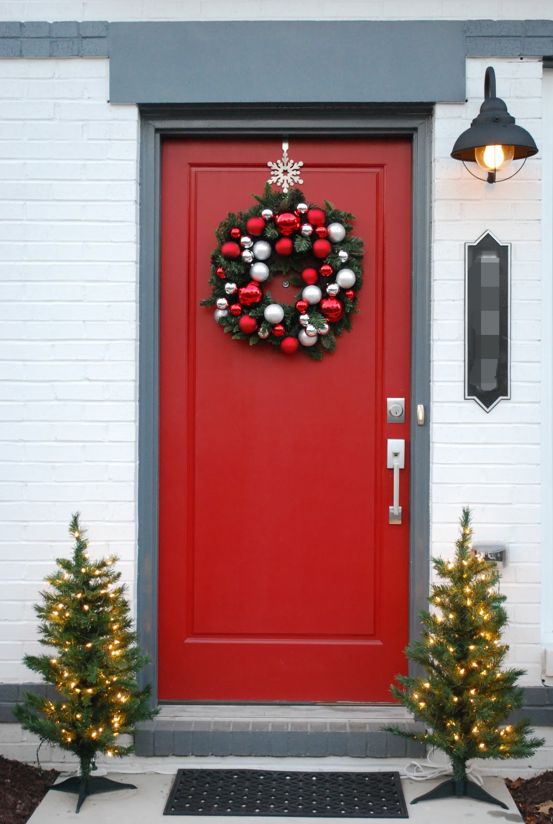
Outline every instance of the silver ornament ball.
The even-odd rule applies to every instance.
[[[224,310],[228,308],[228,302],[226,298],[218,298],[216,302],[217,309],[222,310]]]
[[[346,231],[345,227],[341,224],[337,222],[333,222],[327,226],[328,233],[328,237],[333,243],[337,243],[342,241],[345,237]]]
[[[223,318],[228,316],[228,311],[226,310],[216,309],[214,313],[214,318],[216,322],[218,322]]]
[[[261,339],[266,339],[268,338],[270,333],[268,329],[266,327],[262,326],[258,331],[258,337]]]
[[[341,262],[345,262],[349,259],[349,255],[347,251],[342,249],[343,250],[339,250],[338,255],[339,258]]]
[[[326,287],[326,291],[329,296],[335,296],[339,293],[340,289],[340,287],[335,283],[331,283]]]
[[[241,246],[246,249],[250,249],[253,245],[253,243],[252,239],[248,236],[243,236],[240,241]]]
[[[247,263],[251,263],[252,262],[254,257],[252,251],[250,250],[244,250],[241,255],[243,260]]]
[[[301,345],[305,347],[309,347],[315,345],[318,339],[317,335],[313,336],[309,336],[305,330],[301,329],[298,335],[298,339]]]
[[[301,234],[306,237],[309,237],[313,232],[313,226],[310,224],[306,223],[301,226]]]
[[[348,289],[352,287],[355,283],[356,277],[353,271],[347,267],[343,269],[339,270],[336,276],[336,281],[339,286],[344,289]]]
[[[302,202],[303,203],[299,203],[296,207],[297,212],[301,214],[305,214],[308,210],[308,206],[307,204]]]
[[[301,314],[299,317],[299,321],[302,326],[306,327],[310,322],[310,316],[307,314]]]
[[[318,332],[321,335],[325,335],[329,333],[330,328],[329,324],[325,322],[322,326],[319,327]]]
[[[309,337],[313,337],[317,335],[318,333],[317,329],[313,324],[309,323],[305,328],[305,332]]]
[[[268,266],[262,262],[258,261],[253,263],[250,269],[250,275],[253,280],[260,282],[264,282],[269,277],[270,271]]]
[[[284,316],[284,310],[280,304],[273,303],[267,306],[264,311],[264,317],[269,323],[274,324],[278,324],[283,320]]]
[[[269,258],[271,254],[272,249],[270,244],[267,241],[261,240],[254,243],[252,251],[256,259],[263,261]]]
[[[271,209],[267,208],[263,209],[261,213],[262,217],[266,220],[270,220],[273,216],[273,212]]]
[[[303,289],[302,294],[303,299],[312,305],[319,303],[322,297],[322,291],[318,286],[314,285],[308,285]]]
[[[238,289],[237,284],[236,284],[232,282],[227,282],[229,283],[226,283],[224,288],[227,295],[231,295],[235,293]]]

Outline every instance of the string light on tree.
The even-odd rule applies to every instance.
[[[28,693],[23,704],[17,706],[15,714],[24,728],[78,756],[80,765],[80,775],[54,786],[56,790],[78,793],[77,813],[87,795],[131,786],[92,776],[97,752],[120,757],[132,752],[133,746],[116,742],[120,734],[131,733],[136,722],[154,717],[149,705],[150,688],[138,688],[136,674],[147,661],[137,647],[124,586],[119,583],[121,574],[114,569],[115,557],[91,562],[87,550],[88,543],[77,514],[72,517],[69,531],[75,541],[71,558],[57,558],[58,570],[46,579],[50,586],[42,595],[42,602],[35,607],[40,622],[39,629],[41,643],[56,650],[56,655],[25,656],[25,664],[42,676],[45,682],[54,685],[60,695],[59,701]]]
[[[408,657],[426,671],[423,677],[398,676],[399,686],[392,685],[392,694],[426,725],[426,731],[413,733],[394,727],[388,728],[391,732],[445,751],[451,761],[453,777],[416,800],[464,795],[506,807],[467,777],[467,762],[474,758],[529,758],[544,741],[530,736],[529,723],[523,720],[506,726],[502,723],[522,702],[522,691],[516,684],[523,670],[513,668],[501,669],[509,647],[500,638],[507,621],[503,596],[498,592],[499,575],[495,564],[472,551],[471,511],[464,508],[460,523],[461,528],[454,560],[434,559],[434,569],[440,581],[432,586],[429,602],[434,611],[421,614],[422,634],[420,640],[409,645]],[[420,697],[423,689],[428,691],[423,701]]]

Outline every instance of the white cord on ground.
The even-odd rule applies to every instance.
[[[446,764],[440,764],[432,760],[430,754],[424,762],[416,761],[410,762],[401,773],[403,777],[416,781],[424,781],[452,775],[452,771],[450,765]],[[473,764],[468,764],[466,769],[467,777],[480,786],[483,786],[483,780],[479,772],[475,769]]]

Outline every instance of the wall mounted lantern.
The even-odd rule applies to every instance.
[[[515,123],[515,119],[509,114],[505,102],[496,96],[496,82],[494,68],[488,67],[485,74],[485,98],[478,115],[472,122],[470,128],[462,133],[456,141],[451,153],[452,157],[463,162],[470,174],[489,183],[499,182],[508,179],[518,173],[528,158],[539,151],[530,133]],[[497,172],[505,169],[512,160],[524,160],[514,173],[502,178],[497,178]],[[486,177],[475,174],[466,166],[467,162],[476,164],[486,173]]]

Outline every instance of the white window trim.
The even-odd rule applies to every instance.
[[[543,173],[542,210],[542,237],[543,259],[542,282],[542,412],[541,416],[542,434],[542,540],[541,563],[542,568],[541,619],[542,641],[544,645],[553,646],[553,69],[544,69],[543,84],[543,127],[541,153]]]

